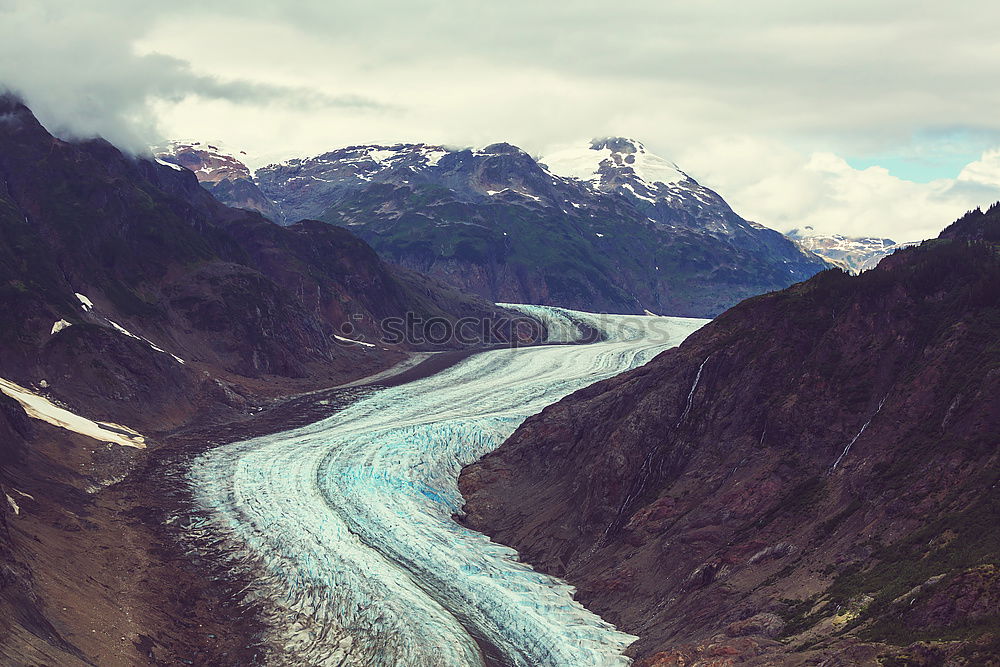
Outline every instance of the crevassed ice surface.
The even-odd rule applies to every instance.
[[[573,587],[518,562],[516,552],[456,523],[451,517],[463,504],[456,483],[461,468],[498,447],[524,419],[577,389],[643,363],[662,350],[675,346],[706,321],[682,318],[595,315],[540,306],[516,307],[546,321],[554,336],[575,338],[571,322],[580,321],[605,332],[605,342],[587,345],[557,345],[483,352],[431,377],[371,394],[327,419],[303,428],[212,449],[194,461],[190,475],[198,504],[210,516],[208,525],[257,562],[260,573],[254,592],[278,607],[271,643],[283,646],[283,664],[346,665],[464,666],[484,664],[484,645],[510,665],[580,667],[630,664],[622,652],[635,638],[619,631],[573,600]]]

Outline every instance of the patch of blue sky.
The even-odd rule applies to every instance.
[[[914,134],[909,142],[884,151],[847,157],[846,161],[855,169],[864,169],[874,166],[882,167],[898,178],[919,183],[926,183],[939,179],[955,179],[966,165],[980,158],[984,150],[1000,146],[1000,132],[993,130],[961,128],[929,130]]]

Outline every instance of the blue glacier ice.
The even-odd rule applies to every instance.
[[[646,362],[662,350],[675,346],[706,320],[661,317],[596,315],[541,306],[511,306],[547,322],[552,343],[579,338],[578,321],[604,332],[604,342],[584,345],[555,345],[484,352],[426,379],[371,393],[331,417],[302,428],[212,449],[195,460],[188,475],[211,534],[225,539],[229,551],[255,563],[255,579],[248,594],[269,601],[273,663],[293,665],[460,666],[484,664],[482,644],[493,646],[511,666],[582,666],[629,665],[622,651],[636,638],[619,631],[574,601],[572,586],[519,563],[516,552],[458,524],[451,518],[463,505],[456,483],[461,468],[499,446],[524,419],[577,389]]]

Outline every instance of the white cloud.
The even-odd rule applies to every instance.
[[[320,108],[345,107],[368,110],[380,104],[355,95],[231,76],[227,73],[195,71],[197,58],[189,58],[187,54],[137,53],[133,42],[151,30],[162,18],[155,4],[105,0],[83,3],[67,3],[51,0],[0,3],[0,25],[4,30],[0,43],[0,89],[7,88],[22,96],[47,128],[63,137],[86,138],[101,136],[127,150],[141,150],[162,138],[159,128],[161,117],[154,112],[154,103],[178,104],[190,99],[231,101],[250,108],[294,106],[302,113]]]
[[[995,148],[984,152],[980,159],[967,165],[958,176],[959,180],[981,184],[1000,188],[1000,148]]]
[[[846,0],[836,3],[790,3],[780,0],[673,3],[643,0],[610,6],[597,0],[557,3],[517,0],[500,3],[457,3],[438,0],[273,3],[260,0],[155,3],[103,0],[75,4],[53,0],[5,0],[0,6],[0,82],[19,88],[50,129],[78,136],[101,134],[122,145],[137,146],[164,138],[221,139],[267,161],[363,142],[422,141],[462,146],[508,141],[534,153],[581,136],[632,135],[719,191],[741,212],[777,229],[812,224],[818,228],[904,237],[931,234],[971,206],[987,203],[996,194],[986,156],[967,178],[919,184],[903,181],[877,168],[856,171],[835,157],[892,151],[925,131],[951,127],[1000,136],[1000,88],[987,85],[1000,69],[1000,49],[994,34],[1000,6],[988,0],[962,0],[963,12],[946,3]]]
[[[965,211],[1000,199],[1000,150],[987,150],[980,161],[970,164],[957,179],[940,179],[927,183],[918,183],[897,178],[881,167],[854,169],[842,158],[830,152],[800,153],[779,142],[747,137],[727,137],[699,143],[677,157],[678,161],[687,172],[707,186],[719,191],[739,214],[782,231],[811,226],[818,232],[883,236],[899,241],[921,240],[932,237]]]

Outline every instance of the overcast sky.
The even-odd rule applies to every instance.
[[[356,143],[418,141],[465,147],[507,140],[538,156],[565,144],[608,135],[634,136],[724,197],[743,216],[781,230],[810,225],[821,231],[909,240],[929,237],[969,208],[1000,199],[1000,2],[841,1],[834,3],[765,0],[639,1],[358,1],[298,0],[294,3],[174,0],[162,3],[104,0],[81,2],[0,0],[0,82],[20,92],[48,127],[63,136],[101,135],[132,151],[167,138],[222,141],[264,163]]]

